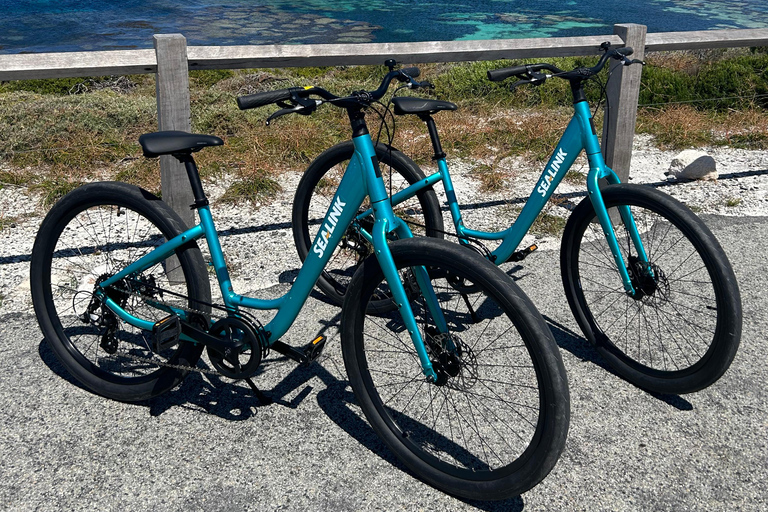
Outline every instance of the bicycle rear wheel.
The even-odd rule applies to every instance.
[[[336,145],[327,150],[312,162],[300,181],[293,203],[292,224],[294,239],[300,259],[305,260],[339,184],[354,153],[354,145],[350,140]],[[372,251],[372,247],[358,232],[354,227],[349,227],[316,284],[333,304],[341,305],[351,278],[358,266]],[[394,207],[395,214],[411,223],[410,227],[414,234],[442,238],[443,222],[438,200],[433,188],[421,191],[414,197]],[[384,182],[389,192],[393,194],[425,178],[424,174],[416,164],[399,151],[383,144],[377,144],[376,150]],[[372,311],[391,309],[391,300],[384,298],[371,301]],[[359,212],[365,212],[370,206],[367,198]],[[370,231],[373,219],[371,215],[370,222],[361,224]]]
[[[94,392],[120,401],[139,401],[159,395],[177,385],[188,371],[178,368],[194,366],[202,353],[203,345],[183,341],[153,351],[152,333],[132,326],[118,317],[94,295],[96,285],[182,231],[183,223],[176,213],[156,197],[135,186],[112,182],[85,185],[68,194],[52,208],[40,227],[32,252],[31,269],[31,289],[34,308],[43,334],[58,359],[74,377]],[[168,312],[156,307],[157,303],[199,311],[202,317],[210,313],[211,292],[204,260],[194,241],[177,249],[174,256],[134,276],[122,280],[106,290],[107,295],[134,316],[153,323],[167,316]],[[164,291],[179,293],[182,297],[169,294]]]
[[[739,344],[742,324],[740,295],[734,273],[722,248],[704,223],[681,203],[654,188],[625,184],[608,186],[602,192],[605,203],[614,220],[614,229],[626,264],[634,285],[640,292],[633,298],[625,293],[613,258],[589,198],[583,200],[573,212],[566,226],[561,247],[561,273],[569,304],[584,334],[618,374],[639,387],[661,393],[687,393],[705,388],[721,377],[732,362]],[[640,234],[650,265],[650,270],[642,264],[618,213],[617,206],[629,206]]]
[[[397,267],[410,297],[410,303],[439,379],[437,384],[427,382],[410,336],[397,309],[382,317],[366,315],[367,303],[384,278],[376,257],[366,259],[352,279],[344,304],[342,319],[342,348],[346,369],[358,402],[371,425],[388,446],[419,478],[448,493],[471,499],[506,499],[532,488],[551,471],[564,447],[569,421],[569,395],[564,367],[551,333],[532,303],[504,273],[482,257],[454,243],[426,238],[413,238],[389,244]],[[440,334],[409,269],[425,265],[450,332]],[[464,296],[459,290],[471,287],[474,291]]]

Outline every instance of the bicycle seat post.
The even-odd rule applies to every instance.
[[[178,160],[185,165],[195,201],[189,207],[194,210],[206,206],[210,203],[209,202],[204,193],[197,166],[192,156],[191,152],[184,152],[180,153],[174,153],[173,156]]]
[[[428,130],[435,154],[431,159],[434,160],[444,159],[446,156],[442,148],[434,119],[430,114],[427,113],[418,115],[420,119],[425,122]]]

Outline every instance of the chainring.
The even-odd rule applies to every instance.
[[[260,330],[245,318],[227,317],[214,323],[208,331],[210,335],[218,337],[231,346],[221,351],[217,348],[211,346],[207,346],[207,354],[212,364],[222,375],[236,380],[249,378],[255,373],[262,360],[263,344],[259,334]]]

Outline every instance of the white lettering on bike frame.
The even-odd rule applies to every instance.
[[[537,191],[542,197],[546,197],[546,193],[550,187],[552,181],[559,170],[567,154],[562,148],[559,148],[558,152],[550,165],[546,175],[537,189]]]
[[[313,248],[313,252],[317,254],[322,259],[324,252],[327,247],[328,240],[333,233],[346,203],[341,201],[340,197],[337,197],[330,213],[324,225],[321,229]]]

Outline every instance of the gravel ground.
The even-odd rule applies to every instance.
[[[320,362],[306,369],[272,355],[255,381],[276,403],[261,407],[244,385],[201,374],[191,375],[180,388],[147,403],[128,405],[97,397],[80,387],[57,362],[36,327],[29,295],[29,255],[41,217],[25,190],[7,187],[0,190],[0,214],[20,218],[0,231],[0,350],[8,356],[0,360],[1,433],[0,510],[479,510],[765,510],[768,505],[767,467],[768,407],[764,385],[768,378],[765,362],[768,296],[763,285],[767,262],[759,248],[768,243],[768,154],[727,149],[711,149],[721,172],[720,181],[668,184],[664,174],[674,154],[655,150],[640,136],[633,157],[632,182],[652,183],[697,209],[726,249],[741,285],[745,322],[742,346],[730,371],[711,388],[689,396],[650,396],[613,375],[580,335],[563,296],[558,271],[557,239],[538,240],[542,248],[520,265],[503,266],[533,300],[551,326],[562,353],[570,381],[572,418],[567,447],[553,473],[523,497],[501,503],[463,502],[432,489],[411,476],[386,449],[360,416],[346,381],[336,329],[340,311],[313,297],[284,341],[303,345],[319,330],[329,336],[329,345]],[[256,207],[213,206],[225,251],[234,265],[234,289],[271,296],[284,292],[299,266],[290,234],[290,203],[299,175],[284,175],[284,191],[274,202]],[[502,200],[528,196],[538,174],[517,173],[504,195],[479,194],[464,162],[451,165],[468,226],[489,228],[508,221],[514,210]],[[550,212],[562,216],[580,197],[567,197]],[[564,183],[559,194],[580,193],[584,187]],[[221,186],[209,186],[212,198],[221,192]],[[255,258],[252,248],[257,241],[261,249]]]

